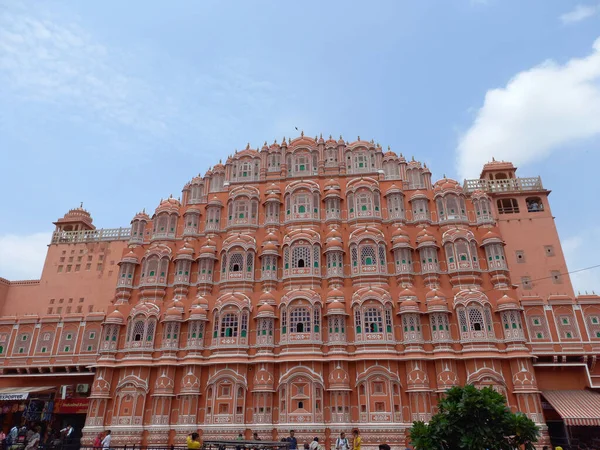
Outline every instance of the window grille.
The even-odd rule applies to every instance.
[[[310,312],[308,308],[304,307],[297,307],[291,311],[290,316],[290,332],[303,333],[310,332]]]

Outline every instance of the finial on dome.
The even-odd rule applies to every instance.
[[[332,136],[330,133],[329,138],[331,140],[332,140]]]
[[[80,202],[80,208],[83,208],[83,202]]]
[[[179,197],[176,199],[180,202],[181,201],[181,197]]]
[[[267,146],[267,142],[265,139],[264,146]]]
[[[322,133],[320,133],[319,137],[322,138]]]
[[[171,195],[170,193],[169,199],[172,199],[173,197],[172,193]]]
[[[302,129],[301,133],[301,137],[304,137],[304,132]]]
[[[235,154],[239,153],[238,152],[236,148],[235,150]]]
[[[277,139],[275,139],[274,142],[274,144],[277,144]]]
[[[359,135],[358,137],[357,135],[357,140],[360,141],[361,140]]]
[[[387,147],[388,151],[391,151],[391,148],[389,144]]]
[[[446,178],[446,174],[444,172],[443,176],[444,180]]]
[[[142,212],[145,213],[145,208],[143,208]]]
[[[424,168],[427,168],[427,164],[425,162],[424,164]]]
[[[250,149],[250,145],[248,142],[247,145],[246,150]]]
[[[495,158],[493,156],[492,158],[492,162],[495,162]]]
[[[411,156],[411,161],[415,161],[414,156]]]

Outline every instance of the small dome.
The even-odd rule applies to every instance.
[[[327,297],[330,298],[344,298],[344,295],[342,291],[336,288],[331,288],[333,289],[329,290]]]
[[[481,246],[483,246],[494,243],[504,244],[504,241],[503,241],[501,236],[497,233],[492,231],[488,231],[483,237],[482,239]]]
[[[419,306],[417,302],[413,300],[407,299],[409,300],[403,300],[400,304],[399,314],[406,313],[415,312],[419,312]]]
[[[156,209],[155,213],[158,214],[158,213],[166,211],[167,212],[171,212],[178,211],[181,205],[179,201],[177,199],[170,197],[170,198],[162,200],[158,207]]]
[[[120,263],[128,263],[139,264],[139,259],[131,249],[121,260]]]
[[[106,319],[106,323],[119,324],[123,324],[125,320],[123,314],[118,310],[116,309],[108,315]]]
[[[257,311],[257,317],[274,317],[275,315],[275,310],[273,306],[269,304],[265,303],[261,304],[263,305],[260,305]]]
[[[427,301],[427,308],[428,312],[448,312],[448,306],[446,300],[440,297],[435,297],[434,299],[430,300]]]
[[[415,298],[417,297],[415,292],[412,290],[408,288],[407,288],[402,291],[401,292],[399,296],[401,298]]]
[[[516,310],[520,309],[518,302],[514,299],[505,294],[496,302],[497,310],[499,311],[512,310]]]
[[[337,238],[341,240],[342,236],[338,229],[337,228],[333,228],[327,233],[326,238],[326,239]]]
[[[181,319],[182,315],[182,311],[179,308],[175,307],[170,307],[172,308],[168,308],[165,314],[165,320],[168,319]]]
[[[277,253],[278,255],[278,246],[276,245],[272,242],[267,242],[262,246],[263,250],[263,253]]]
[[[331,179],[327,181],[324,186],[325,189],[332,188],[339,188],[339,183],[333,179]]]
[[[258,312],[274,312],[274,307],[266,303],[264,303],[258,308]]]
[[[150,218],[146,212],[144,211],[137,213],[132,220],[132,224],[135,221],[143,221],[147,222],[151,219]]]
[[[175,298],[167,307],[168,309],[173,308],[183,309],[184,305],[179,299]]]
[[[410,198],[409,201],[412,201],[416,199],[423,198],[428,199],[426,193],[420,190],[416,190]]]
[[[392,238],[401,237],[408,237],[408,233],[402,228],[398,226],[399,227],[396,227],[392,233]]]
[[[175,259],[193,259],[193,256],[194,250],[186,241],[183,246],[176,251],[176,255]]]
[[[327,303],[326,310],[327,311],[326,315],[348,315],[346,312],[345,306],[342,302],[335,300],[334,301],[328,304]]]
[[[270,304],[274,304],[276,303],[276,299],[274,295],[271,291],[265,291],[260,295],[259,300],[262,303]]]
[[[428,300],[430,299],[441,298],[445,298],[444,294],[440,291],[439,290],[434,288],[435,289],[431,289],[426,295],[426,299]]]

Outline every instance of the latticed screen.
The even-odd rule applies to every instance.
[[[229,272],[238,272],[242,270],[243,264],[244,263],[243,259],[243,255],[240,253],[234,253],[230,255],[229,260]]]
[[[294,309],[290,313],[290,328],[291,332],[301,333],[310,331],[310,312],[308,308],[304,307],[299,307]]]
[[[305,193],[298,193],[294,195],[294,213],[305,213],[310,211],[310,196]]]
[[[484,320],[483,315],[480,309],[476,307],[468,307],[468,317],[471,331],[485,331],[485,324]]]
[[[292,250],[292,268],[299,268],[310,267],[310,246],[295,246]]]
[[[356,195],[356,202],[357,208],[359,212],[372,212],[373,209],[372,194],[371,192],[362,192],[357,194]]]
[[[380,308],[371,307],[364,310],[364,314],[365,332],[370,333],[378,333],[383,331],[383,323]]]
[[[220,336],[223,337],[238,337],[238,315],[234,313],[228,313],[223,316],[221,323],[221,327]]]
[[[370,245],[363,245],[365,246],[361,246],[360,250],[361,258],[361,265],[364,266],[368,266],[375,265],[376,263],[374,246]]]

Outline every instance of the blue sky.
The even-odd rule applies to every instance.
[[[545,186],[552,189],[551,202],[571,270],[596,264],[600,245],[599,213],[594,203],[597,192],[600,127],[600,3],[545,0],[479,0],[340,2],[195,2],[122,1],[84,2],[66,1],[26,2],[0,0],[0,150],[2,157],[1,192],[7,193],[0,219],[0,276],[11,279],[38,278],[53,221],[82,200],[98,227],[128,226],[131,217],[142,208],[152,210],[163,196],[178,196],[185,182],[237,149],[292,135],[296,126],[312,136],[322,133],[352,139],[361,136],[428,163],[436,179],[445,174],[453,178],[476,177],[482,162],[493,156],[518,163],[520,176],[542,175]],[[600,289],[600,270],[584,272],[574,277],[576,289]]]

